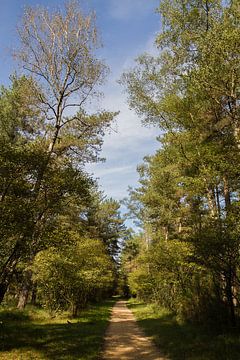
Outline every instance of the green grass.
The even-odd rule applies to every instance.
[[[135,300],[130,300],[128,303],[129,308],[132,310],[140,325],[143,329],[146,335],[150,336],[157,345],[163,354],[172,360],[236,360],[240,359],[240,333],[222,333],[216,329],[211,329],[203,326],[180,322],[175,315],[165,309],[161,309],[155,305],[148,305],[140,303]]]
[[[7,308],[0,307],[0,360],[13,360],[50,359],[58,360],[67,359],[81,359],[88,360],[99,359],[102,348],[104,334],[107,326],[113,301],[108,301],[101,304],[89,306],[89,308],[82,311],[79,317],[73,320],[68,317],[66,313],[53,318],[44,310],[31,307],[29,307],[23,312]]]

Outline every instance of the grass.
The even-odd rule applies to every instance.
[[[151,337],[163,354],[172,360],[236,360],[240,359],[240,333],[222,333],[216,329],[211,329],[203,326],[180,322],[175,315],[165,309],[161,309],[155,305],[148,305],[140,303],[135,300],[130,300],[128,303],[129,308],[132,310],[139,324],[147,335]]]
[[[102,348],[104,335],[108,322],[112,305],[115,301],[109,301],[96,305],[92,305],[87,309],[82,311],[79,317],[73,320],[68,317],[66,313],[53,318],[44,310],[31,307],[29,307],[24,311],[19,311],[3,307],[0,307],[0,360],[22,360],[43,359],[66,360],[81,359],[88,360],[99,359]]]

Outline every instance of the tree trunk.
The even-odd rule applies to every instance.
[[[23,289],[22,287],[19,297],[19,299],[17,307],[19,310],[23,310],[25,307],[27,303],[29,295],[29,289],[24,287]]]
[[[231,269],[225,277],[226,281],[226,290],[227,306],[228,304],[230,318],[231,326],[235,327],[236,325],[236,318],[234,302],[233,285],[233,276]]]
[[[221,209],[220,198],[219,194],[220,196],[220,191],[218,185],[217,185],[215,190],[216,194],[217,205],[218,217],[220,221],[221,219]]]
[[[206,188],[207,194],[208,204],[212,218],[213,217],[214,219],[217,215],[217,207],[216,200],[215,196],[214,189],[212,189],[208,187]]]
[[[223,183],[224,181],[224,192],[225,206],[226,214],[228,214],[231,204],[231,197],[230,193],[229,184],[227,176],[224,176]]]
[[[18,262],[21,257],[21,248],[19,243],[17,242],[11,254],[3,266],[1,271],[0,278],[0,304],[1,304],[4,298],[5,294],[12,279],[13,274],[15,269]]]
[[[168,226],[164,226],[163,228],[165,241],[168,241],[169,239],[169,227]]]
[[[6,283],[0,283],[0,304],[1,304],[4,298],[6,292],[8,288],[8,284]]]
[[[36,305],[37,295],[37,283],[34,283],[32,287],[31,303],[32,305]]]
[[[76,303],[72,304],[72,309],[71,310],[72,316],[71,314],[72,318],[76,318],[78,316],[79,308],[78,304],[74,304]]]
[[[24,273],[24,277],[22,287],[20,292],[19,299],[17,307],[18,309],[23,310],[25,307],[27,303],[32,286],[32,283],[31,278],[32,274],[31,271],[27,271]]]

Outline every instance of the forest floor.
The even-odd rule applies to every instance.
[[[101,304],[91,305],[80,313],[79,317],[75,319],[71,319],[67,313],[59,314],[53,317],[43,309],[29,306],[23,311],[18,311],[8,306],[0,306],[0,360],[38,360],[42,359],[53,360],[95,360],[99,358],[102,349],[105,332],[109,321],[112,307],[115,301],[108,301]]]
[[[103,360],[162,360],[167,359],[162,357],[156,347],[149,338],[145,336],[137,324],[132,312],[127,307],[125,301],[118,301],[113,308],[110,323],[107,330],[105,340],[105,345],[103,355]]]
[[[154,342],[164,355],[171,360],[240,360],[240,333],[238,328],[231,331],[227,331],[219,326],[217,327],[210,326],[210,324],[195,324],[184,322],[177,318],[174,314],[167,310],[156,305],[150,304],[144,304],[133,299],[128,302],[128,306],[132,311],[139,325],[144,331]]]

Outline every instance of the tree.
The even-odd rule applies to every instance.
[[[87,113],[88,101],[96,98],[98,87],[106,76],[107,68],[96,58],[95,53],[97,45],[97,33],[93,13],[86,17],[82,13],[77,2],[70,2],[65,7],[64,13],[59,10],[51,13],[41,8],[27,8],[19,32],[22,47],[15,55],[20,61],[25,72],[31,75],[28,79],[28,91],[31,95],[26,106],[29,112],[27,119],[28,128],[17,131],[23,136],[27,149],[26,154],[32,154],[31,160],[34,164],[24,178],[24,183],[28,188],[28,196],[26,202],[29,226],[18,226],[18,233],[14,236],[4,234],[10,245],[1,269],[0,284],[0,300],[2,300],[16,266],[20,259],[37,251],[39,239],[47,218],[54,216],[54,212],[60,205],[64,206],[71,190],[63,180],[69,181],[69,185],[76,184],[78,189],[83,188],[87,185],[86,176],[82,170],[84,163],[97,160],[105,131],[116,114],[103,111],[93,114]],[[16,116],[8,115],[11,119],[16,122],[13,128],[17,128],[19,122],[25,124],[25,115],[23,110],[19,105]],[[1,196],[5,202],[11,203],[10,193],[13,187],[6,183],[5,189]],[[61,171],[64,175],[62,179],[58,175]],[[77,182],[81,177],[83,181],[81,185]],[[73,177],[67,180],[69,174]],[[30,128],[30,134],[26,135]]]
[[[64,13],[58,10],[51,14],[45,8],[26,8],[21,27],[19,27],[19,35],[22,47],[14,54],[20,61],[23,68],[35,78],[39,84],[39,88],[33,89],[35,95],[39,101],[40,107],[48,122],[49,127],[47,136],[49,156],[53,151],[63,129],[67,127],[69,133],[74,130],[83,130],[87,132],[98,125],[108,124],[114,114],[106,113],[95,115],[95,119],[87,117],[84,109],[91,98],[97,97],[97,87],[101,85],[107,74],[107,66],[97,59],[94,53],[98,45],[97,31],[93,13],[85,17],[80,9],[77,1],[66,3]],[[77,113],[72,116],[71,109],[77,109]],[[71,131],[68,127],[71,123]]]
[[[101,199],[102,194],[95,194],[95,200],[89,208],[88,213],[88,226],[91,233],[93,237],[100,239],[105,245],[108,252],[112,258],[116,260],[120,249],[121,243],[127,235],[127,231],[126,227],[124,223],[124,219],[121,215],[120,210],[120,204],[115,200],[111,198],[109,199]],[[100,199],[98,196],[100,195]]]
[[[71,246],[68,246],[64,249],[51,248],[47,250],[40,252],[36,257],[32,267],[34,274],[34,278],[38,283],[38,293],[41,304],[46,306],[51,310],[66,309],[70,308],[73,316],[77,315],[79,310],[85,307],[87,302],[91,299],[97,297],[101,298],[101,294],[107,294],[112,287],[114,278],[113,268],[112,263],[104,248],[100,240],[89,239],[79,237],[77,233],[72,232],[68,235],[75,239]]]
[[[183,241],[187,240],[193,245],[194,263],[205,268],[212,277],[212,285],[202,283],[201,288],[214,288],[215,294],[219,301],[224,303],[229,313],[232,325],[236,322],[235,318],[239,284],[237,273],[239,268],[239,237],[233,229],[238,227],[239,182],[238,178],[239,164],[239,29],[237,21],[239,17],[239,8],[236,1],[223,4],[219,1],[167,0],[160,3],[159,11],[162,17],[163,31],[155,39],[160,52],[159,56],[155,58],[146,54],[138,58],[138,66],[123,75],[123,81],[128,91],[130,104],[144,119],[144,123],[151,123],[160,127],[163,133],[160,138],[161,148],[156,155],[149,159],[140,173],[142,186],[133,193],[133,197],[142,203],[141,217],[153,230],[153,241]]]

